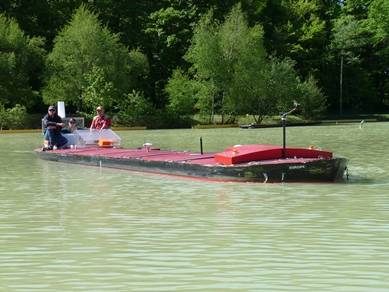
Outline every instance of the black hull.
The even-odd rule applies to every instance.
[[[256,182],[335,182],[343,179],[347,166],[348,160],[344,158],[333,158],[310,160],[300,162],[288,161],[288,159],[282,161],[278,160],[273,164],[266,162],[256,162],[250,165],[222,165],[192,164],[181,162],[173,162],[157,160],[147,160],[88,155],[76,155],[71,153],[67,153],[52,151],[37,151],[36,153],[40,158],[51,161],[84,165],[128,170],[196,178],[219,181]]]

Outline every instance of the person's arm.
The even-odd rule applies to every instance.
[[[60,131],[65,125],[62,121],[62,118],[59,116],[57,116],[56,119],[56,127],[60,127]]]
[[[54,129],[56,128],[56,124],[58,124],[54,121],[51,121],[48,119],[49,115],[45,115],[43,119],[43,124],[45,129]]]
[[[109,129],[111,125],[111,121],[110,117],[107,117],[104,121],[104,123],[102,127],[102,129]]]
[[[92,120],[91,127],[90,125],[90,130],[95,129],[95,125],[96,127],[95,122],[96,118],[94,117]]]
[[[48,127],[53,126],[55,127],[56,126],[56,122],[54,121],[52,121],[48,120],[48,117],[50,116],[46,115],[45,115],[43,119],[43,123],[46,128],[50,128]]]

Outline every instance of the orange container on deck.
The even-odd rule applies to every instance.
[[[110,140],[99,140],[98,144],[100,147],[107,148],[112,148],[114,143],[114,141]]]

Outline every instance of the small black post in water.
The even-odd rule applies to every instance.
[[[203,150],[202,137],[200,137],[200,150],[202,156],[203,154]]]
[[[295,108],[294,108],[288,112],[284,114],[283,114],[282,118],[283,128],[283,159],[286,159],[286,117],[290,114],[294,112],[298,112],[300,108],[300,106],[294,99],[294,102]]]

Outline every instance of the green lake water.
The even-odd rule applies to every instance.
[[[42,146],[43,138],[41,134],[0,134],[0,291],[347,291],[389,291],[389,123],[365,123],[361,130],[358,124],[324,125],[308,127],[291,127],[287,129],[287,145],[306,147],[310,145],[334,152],[334,156],[349,158],[349,181],[333,184],[260,184],[211,182],[111,169],[88,167],[44,161],[37,158],[33,149]],[[202,136],[204,151],[222,151],[232,145],[258,143],[282,145],[282,128],[254,129],[227,128],[221,129],[150,130],[116,132],[122,139],[122,147],[137,147],[148,141],[162,149],[199,151],[199,140]]]

